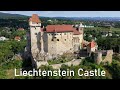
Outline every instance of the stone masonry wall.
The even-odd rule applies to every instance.
[[[100,52],[95,52],[94,55],[94,59],[95,63],[100,64],[101,62],[106,63],[106,62],[111,63],[112,63],[112,60],[113,50],[107,50],[106,53],[107,53],[103,61],[102,56],[102,51]]]
[[[107,62],[112,63],[112,60],[113,50],[109,50],[108,49],[107,54],[105,58],[102,62],[106,63]]]
[[[73,49],[72,42],[72,32],[66,32],[64,33],[56,33],[58,34],[54,37],[56,37],[56,41],[52,41],[53,35],[52,34],[54,33],[50,33],[46,34],[48,35],[48,53],[51,54],[60,54],[61,55],[65,52],[71,49],[72,47]]]
[[[100,52],[96,52],[95,54],[94,52],[94,57],[95,63],[100,64],[102,60],[102,53]]]

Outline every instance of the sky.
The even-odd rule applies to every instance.
[[[0,12],[7,13],[16,14],[20,14],[30,16],[33,14],[38,14],[39,16],[54,17],[120,17],[120,11],[0,11]]]

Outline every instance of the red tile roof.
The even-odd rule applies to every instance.
[[[24,30],[24,28],[18,28],[18,30]]]
[[[92,48],[96,46],[96,43],[93,41],[88,44],[90,48],[91,47]]]
[[[46,30],[46,32],[74,32],[75,35],[79,35],[80,33],[80,32],[76,30],[76,29],[71,26],[73,25],[47,25]]]
[[[16,40],[20,40],[22,38],[20,36],[16,36],[15,39]]]
[[[78,31],[76,30],[73,30],[74,35],[77,35],[82,34]]]
[[[28,20],[33,22],[40,23],[41,22],[38,15],[37,14],[33,14],[31,18]]]

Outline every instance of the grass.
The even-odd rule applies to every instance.
[[[14,69],[10,69],[6,70],[6,73],[7,79],[14,79],[15,78],[14,73]]]
[[[14,79],[15,78],[14,73],[14,69],[17,68],[18,68],[18,69],[22,67],[22,61],[18,60],[12,60],[8,62],[1,65],[0,68],[0,79]]]

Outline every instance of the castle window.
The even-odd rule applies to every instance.
[[[66,39],[65,40],[66,42]]]
[[[61,34],[60,33],[60,35],[61,35]]]
[[[37,35],[37,33],[34,34]]]
[[[37,24],[34,22],[32,22],[32,24]]]
[[[50,40],[53,41],[54,41],[54,39]]]
[[[59,41],[59,39],[56,40]]]

